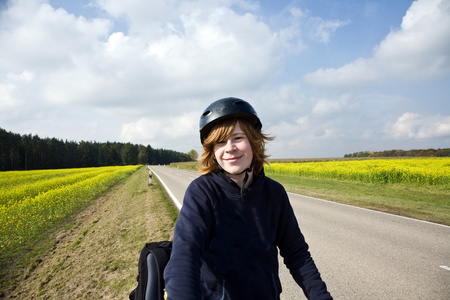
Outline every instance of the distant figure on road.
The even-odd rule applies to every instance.
[[[265,176],[263,166],[267,157],[265,153],[265,143],[274,139],[261,132],[262,124],[253,107],[247,102],[237,98],[225,98],[214,102],[205,110],[200,119],[200,137],[203,147],[201,176],[192,182],[186,192],[181,211],[175,228],[172,255],[164,273],[168,300],[229,299],[233,300],[242,299],[279,299],[282,289],[278,273],[278,247],[282,256],[294,279],[303,290],[308,299],[332,299],[308,250],[308,246],[301,232],[286,192],[281,185]]]

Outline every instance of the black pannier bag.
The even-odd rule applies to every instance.
[[[138,284],[136,288],[130,293],[129,298],[132,300],[164,300],[164,280],[163,275],[165,267],[169,261],[172,248],[172,241],[160,241],[158,242],[151,242],[146,244],[141,251],[138,263],[138,273],[137,280]]]

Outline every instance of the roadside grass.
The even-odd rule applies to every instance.
[[[35,240],[30,241],[12,257],[9,263],[3,260],[2,265],[0,299],[89,299],[93,298],[112,299],[127,299],[129,294],[137,285],[138,263],[140,251],[146,242],[160,240],[171,240],[178,211],[165,192],[158,180],[154,180],[152,185],[148,186],[148,173],[145,168],[141,168],[126,179],[116,185],[94,201],[83,211],[67,218],[57,226]]]
[[[202,165],[200,162],[196,161],[192,161],[188,162],[185,162],[171,163],[169,166],[173,168],[179,168],[194,171],[198,171],[199,169]]]
[[[162,204],[168,217],[169,217],[173,224],[175,224],[177,220],[179,215],[179,211],[177,207],[175,205],[162,185],[158,180],[156,176],[154,176],[153,179],[154,189],[155,189],[159,192],[159,196],[160,200],[156,203],[153,205],[160,205]],[[156,183],[155,185],[155,181],[156,179]]]
[[[375,184],[355,182],[331,179],[320,179],[316,178],[282,175],[270,175],[269,177],[281,183],[285,188],[289,192],[351,205],[418,219],[442,224],[450,226],[450,192],[447,188],[440,186],[424,186],[405,184]]]
[[[270,173],[270,167],[266,167],[266,175],[282,184],[288,192],[299,194],[375,210],[446,225],[450,225],[450,191],[447,185],[436,185],[404,184],[372,183],[367,183],[343,180],[318,178],[302,176],[288,175],[276,175]],[[200,165],[198,162],[188,162],[184,163],[174,163],[169,166],[196,171]],[[303,160],[306,161],[324,161],[322,160]]]

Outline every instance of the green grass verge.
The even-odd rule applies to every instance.
[[[374,184],[328,179],[322,179],[307,177],[280,175],[267,175],[282,184],[288,192],[314,197],[351,205],[372,209],[404,216],[428,221],[448,225],[450,225],[450,192],[446,187],[426,186],[403,184]]]
[[[164,188],[155,175],[153,181],[157,180],[157,185],[154,184],[153,187],[159,191],[159,195],[161,199],[160,204],[164,205],[165,211],[165,212],[174,224],[175,224],[178,218],[179,212],[178,208],[176,206],[173,202]]]

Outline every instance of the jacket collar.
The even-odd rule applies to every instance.
[[[228,197],[235,200],[239,200],[243,201],[255,192],[260,191],[262,187],[265,178],[264,169],[257,175],[254,174],[253,179],[249,187],[244,190],[241,198],[241,188],[232,180],[222,172],[214,172],[210,173],[215,182],[217,182],[226,195]]]

